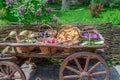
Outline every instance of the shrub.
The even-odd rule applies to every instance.
[[[7,8],[7,10],[8,8],[11,14],[12,12],[13,16],[17,17],[19,22],[21,23],[28,24],[35,23],[35,24],[40,22],[43,23],[47,23],[51,21],[51,18],[49,14],[50,14],[51,10],[52,9],[47,7],[48,1],[49,0],[6,0]]]
[[[88,7],[90,10],[92,17],[94,17],[98,16],[101,11],[103,7],[100,3],[95,3],[97,4],[89,5]]]

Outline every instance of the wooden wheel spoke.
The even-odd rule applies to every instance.
[[[90,74],[90,76],[93,76],[106,74],[106,71],[101,71],[99,72],[95,72]]]
[[[3,77],[0,77],[0,80],[4,80]]]
[[[0,76],[4,76],[4,74],[2,73],[0,73]]]
[[[75,74],[79,74],[81,73],[77,70],[69,66],[66,66],[65,68],[71,71],[77,73]]]
[[[15,73],[17,71],[13,70],[10,75],[11,78]]]
[[[89,80],[88,78],[79,78],[78,80]],[[91,79],[90,80],[91,80]]]
[[[88,65],[89,67],[90,56],[88,56],[86,60],[86,62],[85,66],[84,71],[87,71]]]
[[[9,75],[10,70],[9,66],[6,66],[6,74]]]
[[[100,76],[104,76],[104,80],[109,80],[109,73],[110,75],[109,70],[109,68],[106,63],[104,59],[101,57],[93,53],[87,52],[79,52],[74,54],[73,54],[67,57],[61,65],[59,73],[59,80],[75,79],[78,80],[98,80],[98,79]],[[99,69],[101,70],[97,71],[96,70],[100,65],[101,67],[101,63],[105,68],[104,70]],[[70,71],[71,71],[73,72],[68,74],[70,75],[65,75],[64,72],[66,72],[66,69]],[[73,66],[68,64],[70,63],[67,62],[71,62],[69,61],[74,62],[75,67],[71,67]],[[90,66],[90,65],[93,60],[96,61],[97,61],[97,62]],[[74,77],[77,77],[77,75],[80,77],[76,78]],[[82,62],[79,62],[80,59]],[[99,77],[97,77],[98,75]]]
[[[95,78],[91,78],[91,80],[98,80]]]
[[[6,74],[3,68],[0,66],[0,69],[3,74]]]
[[[78,80],[82,80],[80,77]]]
[[[20,79],[20,80],[26,80],[26,78],[22,70],[17,65],[11,62],[1,61],[0,63],[2,64],[2,66],[0,66],[0,73],[2,73],[3,74],[3,78],[2,75],[0,76],[0,80],[4,80],[4,77],[6,77],[9,78],[10,80],[16,80],[16,79]],[[15,73],[18,72],[18,74]],[[20,74],[18,75],[18,74]]]
[[[98,62],[88,70],[89,73],[95,69],[95,68],[101,64],[101,62]]]
[[[77,75],[67,75],[69,76],[64,76],[64,79],[68,79],[75,78],[79,78],[79,76]]]
[[[19,77],[14,76],[14,77],[11,78],[13,79],[21,79],[23,78]]]
[[[74,58],[74,60],[79,69],[79,70],[83,71],[81,64],[80,64],[76,58]]]

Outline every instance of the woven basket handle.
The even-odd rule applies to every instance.
[[[41,32],[41,28],[45,26],[46,27],[47,27],[49,28],[45,30],[44,34],[44,38],[45,38],[45,34],[49,31],[53,32],[52,33],[52,37],[54,37],[56,35],[57,31],[52,28],[53,27],[47,24],[43,24],[39,26],[39,34]]]
[[[38,30],[39,30],[40,33],[42,27],[47,27],[52,30],[54,29],[49,25],[47,24],[43,24],[41,25],[40,25]]]
[[[58,32],[63,28],[67,26],[71,26],[69,25],[62,25],[58,27]]]

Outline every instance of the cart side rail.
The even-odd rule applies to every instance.
[[[77,49],[82,48],[90,48],[99,49],[103,49],[109,47],[105,44],[101,45],[102,46],[83,46],[79,45],[81,46],[76,45],[72,46],[59,44],[44,44],[40,43],[42,44],[34,43],[36,44],[23,43],[0,43],[0,46],[5,46],[18,47],[27,47],[31,46],[38,47],[52,47],[65,48],[77,48],[75,49],[79,48]]]

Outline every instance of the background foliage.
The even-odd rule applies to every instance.
[[[35,1],[31,0],[11,0],[11,2],[8,2],[6,1],[8,12],[9,12],[14,15],[11,15],[15,17],[19,20],[17,21],[25,24],[36,23],[42,22],[40,23],[43,23],[50,22],[50,18],[49,14],[51,12],[50,8],[47,7],[48,1],[49,0],[33,0]],[[49,9],[49,12],[48,11]]]
[[[88,0],[74,0],[77,2],[73,4],[72,3],[69,10],[60,10],[62,5],[61,4],[62,0],[49,0],[49,3],[47,7],[49,8],[50,6],[53,10],[54,11],[50,13],[52,14],[47,15],[47,17],[42,15],[42,13],[38,18],[38,16],[36,17],[35,15],[28,13],[28,14],[33,16],[30,17],[29,15],[28,17],[26,16],[23,21],[23,22],[27,23],[26,22],[30,23],[31,22],[36,22],[36,23],[41,21],[46,23],[47,22],[51,22],[52,18],[52,15],[55,14],[58,16],[59,20],[58,20],[60,24],[73,23],[84,23],[82,24],[88,23],[86,24],[91,23],[98,23],[111,22],[116,25],[120,24],[120,20],[119,20],[120,15],[119,14],[120,10],[120,6],[115,4],[119,4],[119,0],[90,0],[92,1]],[[94,18],[95,17],[91,17],[90,12],[88,8],[89,3],[90,4],[94,4],[98,2],[103,4],[101,5],[104,5],[103,9],[101,14]],[[10,14],[10,10],[7,10],[6,14],[7,15],[3,18],[11,22],[19,22],[19,19],[17,19],[21,17],[22,16],[20,14],[16,14],[16,15],[20,15],[20,16],[16,17],[11,13]],[[0,6],[5,7],[5,4],[1,4],[4,2],[1,0],[0,5]],[[36,10],[33,10],[34,14],[37,9],[36,7]],[[14,12],[20,7],[17,6],[16,10]],[[32,7],[32,3],[30,6]],[[18,10],[17,13],[19,13]],[[31,21],[29,20],[32,19]],[[59,2],[61,3],[58,3]],[[117,7],[114,7],[115,6]],[[27,18],[29,19],[26,19]]]

